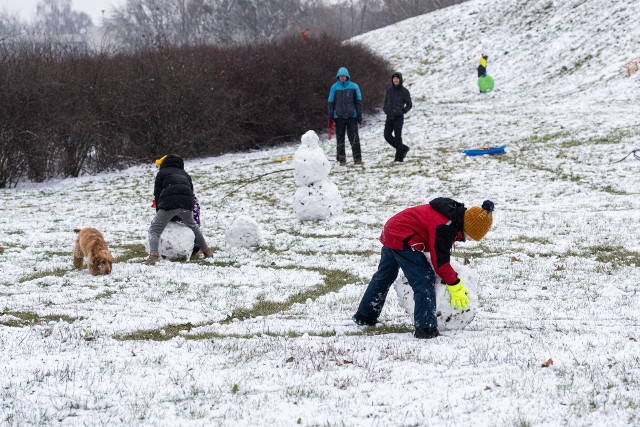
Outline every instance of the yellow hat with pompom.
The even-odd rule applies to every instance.
[[[492,213],[494,209],[494,203],[489,200],[483,202],[482,207],[474,206],[466,210],[464,216],[464,223],[463,227],[464,231],[469,237],[475,241],[480,241],[486,234],[492,226]]]

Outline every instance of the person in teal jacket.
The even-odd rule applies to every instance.
[[[337,160],[341,166],[346,165],[345,136],[345,131],[351,144],[353,159],[355,164],[362,164],[362,158],[358,130],[358,126],[362,121],[362,97],[360,89],[358,85],[350,80],[350,76],[347,68],[341,67],[338,71],[336,76],[337,82],[332,85],[328,100],[328,104],[329,122],[335,122],[337,145]]]

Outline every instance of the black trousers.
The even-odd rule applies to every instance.
[[[340,118],[335,119],[336,128],[337,150],[337,161],[342,163],[346,161],[345,138],[345,133],[346,133],[350,143],[354,162],[358,162],[362,161],[360,142],[359,143],[358,125],[356,118],[350,118],[346,119]]]
[[[385,122],[384,135],[385,140],[393,147],[396,149],[396,159],[398,156],[401,152],[401,148],[403,148],[402,131],[404,120],[404,116],[399,116],[401,117],[389,118],[388,116]]]

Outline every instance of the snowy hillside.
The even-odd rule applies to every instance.
[[[497,89],[512,97],[512,101],[544,102],[550,98],[571,96],[569,103],[577,106],[581,103],[599,104],[602,96],[625,101],[631,99],[638,100],[640,95],[636,89],[632,94],[624,91],[637,88],[637,84],[631,85],[621,79],[621,66],[631,59],[640,57],[640,47],[638,43],[640,3],[629,0],[599,1],[595,0],[557,0],[537,1],[503,0],[499,2],[488,0],[476,0],[431,14],[420,16],[356,38],[388,57],[409,76],[414,76],[416,88],[431,99],[447,101],[475,98],[475,69],[481,53],[489,54],[488,72],[496,81]]]
[[[151,204],[155,165],[148,164],[117,173],[0,189],[0,424],[129,425],[346,425],[350,426],[481,425],[639,425],[640,415],[640,162],[632,158],[613,164],[640,145],[640,74],[627,78],[619,67],[640,54],[640,3],[632,1],[570,0],[475,0],[388,27],[357,38],[388,59],[403,73],[415,105],[406,118],[404,140],[412,148],[404,164],[392,164],[393,153],[382,137],[384,116],[366,117],[361,136],[365,167],[334,168],[329,176],[342,195],[344,213],[326,222],[299,222],[292,206],[296,185],[291,163],[274,160],[293,155],[298,145],[185,162],[202,208],[203,233],[214,248],[214,259],[143,266],[144,244],[153,212]],[[453,256],[478,274],[478,315],[468,327],[427,341],[413,339],[413,324],[391,289],[377,328],[357,329],[350,319],[379,260],[379,235],[385,221],[395,212],[442,195],[472,206],[489,198],[495,202],[494,226],[481,243],[457,243]],[[111,275],[95,277],[71,267],[74,227],[92,226],[102,230],[116,259]],[[264,243],[258,249],[229,248],[224,241],[227,229],[239,215],[255,219],[262,227]],[[481,52],[490,54],[488,71],[496,80],[496,91],[482,95],[477,92],[475,67]],[[507,144],[504,156],[465,157],[463,149]],[[329,143],[323,135],[320,145],[331,160],[335,157],[335,138]],[[334,77],[327,75],[327,94]]]

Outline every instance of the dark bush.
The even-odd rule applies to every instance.
[[[0,52],[0,174],[0,187],[11,186],[24,178],[39,181],[55,176],[77,176],[148,161],[170,152],[191,158],[272,146],[296,139],[309,129],[323,130],[326,125],[327,97],[338,67],[346,66],[355,82],[361,86],[365,115],[380,108],[391,71],[388,64],[359,44],[343,44],[327,37],[305,40],[291,36],[281,41],[234,48],[221,48],[209,46],[166,48],[112,56],[102,54],[82,55],[62,52],[49,46],[35,45],[28,49]]]

